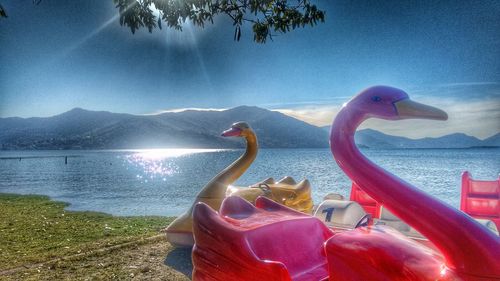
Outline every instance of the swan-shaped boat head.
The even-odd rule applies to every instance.
[[[291,177],[287,176],[275,183],[274,179],[269,178],[259,183],[253,185],[249,188],[245,187],[244,188],[232,186],[229,186],[226,192],[226,196],[238,196],[243,198],[252,203],[254,203],[259,196],[263,196],[271,199],[274,201],[302,212],[311,213],[313,208],[310,183],[306,178],[298,183]],[[244,122],[236,122],[227,130],[222,133],[221,136],[226,137],[241,137],[248,138],[255,135],[248,124]]]
[[[429,195],[371,162],[357,148],[354,141],[354,135],[357,127],[368,118],[376,118],[389,120],[418,119],[447,120],[447,114],[439,109],[412,101],[404,91],[392,87],[376,86],[363,91],[344,105],[333,122],[330,138],[331,150],[337,163],[350,178],[371,197],[382,204],[390,211],[428,238],[439,250],[444,257],[447,268],[454,272],[466,280],[485,280],[500,279],[500,238],[464,213]],[[334,255],[346,254],[351,251],[344,242],[348,241],[360,249],[373,243],[374,239],[383,237],[393,239],[390,234],[376,235],[369,231],[364,233],[360,230],[356,232],[336,235],[329,242]],[[399,248],[398,253],[426,257],[421,251]],[[391,246],[381,244],[374,250],[389,255]],[[359,254],[357,260],[362,260]],[[370,259],[374,256],[366,255]],[[395,248],[397,243],[392,244]]]
[[[258,150],[258,144],[256,135],[248,124],[244,122],[238,122],[233,124],[230,128],[221,134],[225,137],[240,137],[246,139],[246,148],[245,153],[219,173],[204,186],[197,195],[191,207],[185,212],[178,217],[166,228],[167,240],[172,244],[181,247],[191,247],[194,243],[192,231],[193,225],[192,215],[194,207],[198,202],[203,202],[218,211],[225,197],[228,186],[235,182],[248,168],[252,163],[256,157]]]
[[[226,137],[247,137],[251,135],[254,135],[253,131],[248,124],[249,123],[243,122],[237,122],[232,124],[230,128],[226,130],[221,133],[221,136]]]

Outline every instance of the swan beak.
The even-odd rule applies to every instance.
[[[439,120],[443,120],[443,121],[448,119],[447,113],[440,109],[430,106],[416,102],[412,101],[409,99],[405,99],[394,103],[394,105],[397,111],[398,115],[401,119],[424,119]]]
[[[221,136],[226,137],[231,137],[240,136],[242,130],[238,128],[230,128],[222,133]]]

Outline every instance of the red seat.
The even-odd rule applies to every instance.
[[[240,197],[233,196],[225,199],[222,204],[219,214],[207,205],[202,203],[196,205],[193,215],[194,224],[193,228],[195,243],[192,254],[193,264],[193,280],[257,280],[261,281],[272,280],[327,280],[328,276],[327,262],[323,249],[323,243],[334,234],[321,221],[314,217],[301,213],[278,204],[266,198],[261,197],[256,200],[256,207]]]
[[[382,205],[376,201],[360,188],[357,184],[353,182],[352,184],[350,196],[350,200],[353,201],[357,202],[362,206],[366,213],[371,214],[372,218],[380,218],[380,213],[381,207]]]
[[[469,172],[465,171],[462,176],[461,200],[460,209],[475,218],[492,220],[496,225],[499,230],[500,228],[500,176],[497,180],[487,181],[474,180]]]

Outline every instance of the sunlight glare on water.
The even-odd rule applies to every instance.
[[[138,153],[131,155],[139,159],[150,160],[162,160],[168,158],[178,157],[187,155],[191,154],[200,153],[216,152],[223,151],[220,149],[144,149],[140,150],[133,150]]]
[[[167,161],[170,159],[193,154],[202,153],[218,152],[222,150],[219,149],[144,149],[140,150],[134,150],[132,154],[124,156],[124,158],[128,164],[138,168],[138,174],[136,175],[137,179],[142,180],[146,183],[148,182],[148,178],[153,179],[159,177],[164,181],[166,181],[166,177],[171,176],[179,172],[179,168],[174,161]]]

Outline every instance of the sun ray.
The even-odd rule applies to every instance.
[[[186,32],[188,32],[190,37],[193,43],[194,41],[193,48],[195,52],[202,72],[208,86],[210,92],[213,92],[213,86],[208,72],[202,55],[199,49],[197,40],[195,35],[193,31],[193,25],[190,23],[186,25]]]
[[[61,52],[60,58],[64,58],[65,57],[77,49],[102,31],[112,23],[116,21],[119,17],[119,13],[103,23],[103,24],[93,31],[79,40],[70,45],[70,46]]]

